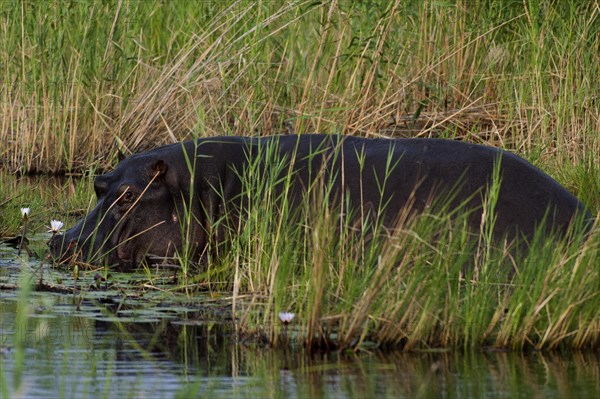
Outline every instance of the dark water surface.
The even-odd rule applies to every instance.
[[[80,296],[67,293],[33,292],[27,295],[9,288],[25,275],[39,280],[39,259],[16,258],[16,249],[0,244],[0,339],[0,395],[11,397],[205,397],[230,399],[248,397],[298,398],[317,397],[348,398],[585,398],[600,398],[600,352],[532,353],[437,351],[410,353],[334,353],[309,355],[300,350],[276,350],[238,341],[235,329],[224,308],[210,307],[211,298],[198,297],[183,305],[164,304],[164,300],[149,293],[126,298],[128,303],[143,302],[144,306],[121,307],[117,318],[112,311],[120,305],[121,297],[87,289]],[[69,274],[47,268],[43,277],[47,282],[60,280],[67,286]],[[19,310],[28,316],[25,322],[17,323]],[[81,287],[94,282],[82,277]]]

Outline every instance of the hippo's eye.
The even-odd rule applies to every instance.
[[[133,192],[129,189],[128,189],[122,193],[119,198],[119,204],[123,205],[126,204],[130,203],[134,200],[135,196]]]

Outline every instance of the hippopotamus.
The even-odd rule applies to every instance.
[[[400,213],[408,209],[415,216],[425,211],[435,198],[445,195],[457,206],[462,203],[471,213],[468,223],[476,233],[479,229],[487,190],[492,183],[495,171],[500,186],[495,207],[494,236],[510,239],[531,239],[538,228],[557,233],[566,233],[573,221],[582,219],[591,224],[592,216],[577,198],[552,178],[525,160],[511,153],[493,147],[447,139],[417,138],[377,139],[325,134],[303,134],[255,138],[231,136],[204,138],[164,146],[122,159],[113,171],[96,177],[94,185],[98,205],[65,234],[55,236],[49,243],[52,254],[57,258],[76,252],[85,259],[117,266],[123,270],[131,270],[147,259],[170,258],[191,247],[193,256],[200,262],[212,240],[226,242],[244,214],[247,195],[244,191],[244,173],[254,166],[259,172],[255,176],[268,176],[278,164],[278,176],[291,176],[276,185],[278,192],[286,192],[285,199],[298,204],[319,178],[329,183],[332,192],[327,197],[332,206],[344,202],[356,211],[351,213],[364,224],[365,216],[378,219],[387,230],[393,229]]]

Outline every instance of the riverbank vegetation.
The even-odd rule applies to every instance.
[[[509,148],[545,166],[568,185],[578,190],[585,165],[598,164],[599,138],[598,84],[600,51],[598,5],[593,2],[566,1],[554,4],[492,0],[473,2],[416,1],[320,2],[165,2],[4,2],[1,6],[0,64],[4,66],[0,96],[2,160],[5,169],[23,172],[87,171],[91,166],[110,167],[115,161],[115,144],[127,152],[135,152],[179,139],[217,134],[264,135],[286,132],[338,132],[371,136],[447,136]],[[569,163],[583,166],[563,171],[555,166]]]
[[[267,172],[251,165],[243,174],[246,202],[250,205],[232,234],[223,258],[210,263],[200,281],[211,289],[233,291],[232,312],[239,317],[241,330],[275,345],[286,345],[290,342],[301,343],[310,348],[342,349],[349,348],[388,347],[414,349],[437,347],[541,349],[596,347],[600,342],[600,326],[598,316],[600,274],[598,269],[600,237],[596,227],[591,233],[577,222],[567,236],[558,236],[541,230],[523,246],[494,237],[495,209],[502,177],[496,173],[493,183],[483,195],[484,209],[478,229],[474,231],[468,222],[469,210],[453,203],[451,194],[434,200],[418,218],[408,213],[399,216],[395,229],[387,230],[379,219],[366,216],[362,209],[349,208],[347,200],[331,207],[328,196],[335,195],[330,182],[313,185],[300,205],[290,203],[285,193],[275,187],[286,183],[275,166]],[[280,314],[287,312],[298,315],[291,330]],[[287,162],[271,161],[285,170]],[[386,182],[385,176],[380,183],[383,191]],[[184,270],[182,281],[190,281]],[[191,281],[198,278],[197,272],[191,275]],[[300,224],[289,223],[299,218]]]
[[[5,2],[0,5],[0,64],[4,66],[0,96],[0,159],[5,173],[66,173],[90,176],[115,164],[117,147],[127,154],[183,139],[225,134],[266,135],[293,132],[330,132],[375,137],[445,137],[502,147],[522,155],[565,185],[596,214],[600,208],[600,109],[598,93],[600,70],[600,9],[597,3],[570,1],[542,5],[535,1],[393,2],[375,0],[368,2],[112,2],[35,3]],[[344,348],[398,347],[408,349],[436,347],[559,348],[599,347],[600,343],[599,231],[596,227],[588,238],[576,230],[570,240],[537,238],[529,255],[517,260],[509,250],[487,239],[470,247],[459,215],[427,215],[405,226],[401,233],[365,250],[363,236],[338,234],[339,217],[317,200],[305,203],[306,225],[300,228],[285,224],[288,210],[274,207],[262,186],[242,226],[224,258],[201,271],[191,268],[180,272],[181,289],[192,295],[198,289],[225,292],[243,333],[263,337],[275,345],[293,343]],[[57,183],[53,195],[19,194],[18,185],[2,182],[2,234],[19,234],[20,208],[35,200],[32,229],[40,229],[52,219],[67,214],[68,209],[85,210],[93,200],[90,177],[77,182]],[[277,319],[283,310],[297,315],[288,326]],[[490,211],[482,232],[494,221]]]

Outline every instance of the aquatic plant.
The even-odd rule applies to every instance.
[[[51,220],[50,225],[48,229],[48,232],[53,234],[54,235],[58,233],[62,228],[64,225],[62,221],[56,220]]]
[[[22,222],[22,227],[20,241],[18,246],[18,250],[17,255],[20,255],[24,244],[26,245],[27,221],[28,222],[29,217],[30,209],[29,207],[23,207],[25,208],[21,208]]]

